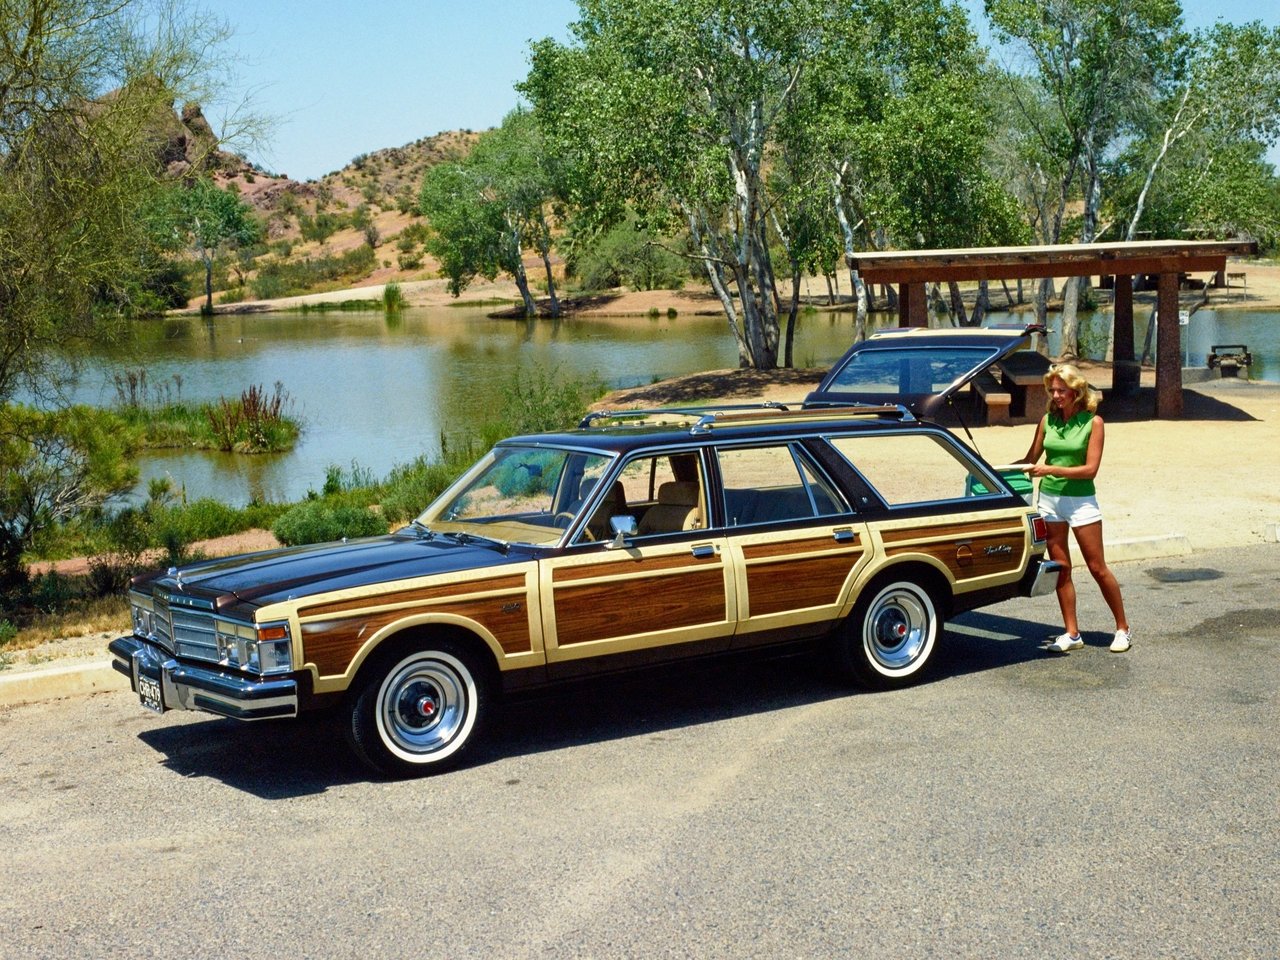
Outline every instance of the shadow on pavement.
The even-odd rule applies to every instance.
[[[744,655],[670,665],[636,674],[578,682],[522,696],[498,704],[490,716],[486,739],[477,744],[468,765],[477,766],[511,757],[556,751],[578,745],[667,732],[709,723],[842,699],[851,700],[877,694],[842,680],[819,650],[784,656]],[[143,732],[139,738],[165,757],[165,766],[184,777],[212,777],[232,787],[263,798],[273,799],[320,794],[335,786],[371,780],[369,772],[354,758],[345,742],[341,717],[331,715],[252,723],[216,719],[181,722]],[[1044,658],[1039,641],[1056,631],[1052,625],[986,613],[967,613],[947,629],[922,685]]]

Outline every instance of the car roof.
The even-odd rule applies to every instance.
[[[506,439],[498,446],[533,445],[593,449],[609,455],[654,446],[788,439],[792,437],[924,427],[907,409],[899,405],[857,405],[805,408],[802,404],[780,405],[776,403],[606,411],[588,415],[576,430],[517,436]]]

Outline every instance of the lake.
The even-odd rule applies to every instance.
[[[501,401],[501,389],[516,369],[545,369],[566,377],[601,379],[612,388],[641,385],[680,374],[737,366],[737,351],[723,317],[597,318],[531,322],[489,319],[480,308],[441,307],[407,310],[391,320],[379,312],[278,313],[172,318],[140,324],[130,342],[88,357],[75,400],[107,406],[116,401],[115,375],[143,368],[152,387],[165,386],[190,402],[238,395],[246,386],[282,383],[305,429],[298,445],[287,454],[251,456],[189,451],[152,452],[143,457],[141,491],[151,477],[168,477],[187,498],[212,497],[231,503],[295,500],[322,486],[328,466],[358,466],[382,478],[396,465],[439,452],[441,432],[456,433],[487,417]],[[1189,366],[1202,365],[1213,344],[1244,343],[1255,354],[1254,377],[1280,381],[1280,313],[1199,311],[1183,329]],[[826,367],[846,350],[855,336],[852,314],[819,312],[800,316],[794,353],[797,366]],[[1105,345],[1104,318],[1083,319],[1081,343]],[[876,315],[878,325],[897,324],[895,315]],[[1145,331],[1143,317],[1136,336],[1140,351]],[[1010,321],[997,313],[990,322]]]

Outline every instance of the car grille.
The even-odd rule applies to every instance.
[[[177,597],[157,592],[154,596],[154,640],[177,655],[213,662],[218,662],[215,627],[211,602],[183,596]]]

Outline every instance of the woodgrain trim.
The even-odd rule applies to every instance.
[[[607,580],[597,583],[557,586],[554,593],[555,601],[557,645],[562,648],[610,637],[665,631],[726,622],[727,616],[723,564],[715,562],[695,569],[679,570],[675,576],[660,571],[658,575]],[[646,562],[645,572],[652,563],[662,571],[661,557]],[[682,565],[689,566],[688,557],[680,557]]]
[[[647,575],[660,572],[677,573],[686,568],[704,567],[709,561],[719,566],[718,558],[695,558],[687,549],[679,552],[656,557],[648,556],[608,560],[603,562],[583,564],[571,566],[565,565],[555,567],[552,574],[553,584],[600,578],[617,578],[632,575]]]
[[[1017,571],[1021,569],[1024,557],[1025,541],[1020,532],[1016,538],[1007,534],[968,538],[966,542],[957,542],[958,537],[930,543],[904,544],[886,549],[886,556],[891,558],[905,554],[920,554],[932,557],[945,566],[957,581]],[[987,548],[999,548],[1008,547],[1008,553],[987,553]]]
[[[757,560],[780,559],[796,554],[836,551],[861,553],[860,540],[856,535],[854,539],[841,542],[828,534],[823,536],[792,540],[745,544],[741,548],[745,560],[749,563]]]
[[[317,603],[299,607],[297,615],[301,618],[327,616],[337,613],[387,607],[395,605],[425,603],[443,598],[481,593],[502,592],[524,592],[526,588],[526,578],[524,573],[504,577],[467,581],[458,581],[386,592],[371,593],[342,600]]]
[[[955,540],[987,534],[996,534],[1024,536],[1026,531],[1025,522],[1022,515],[1016,518],[954,523],[932,526],[920,524],[897,529],[882,529],[880,533],[881,539],[886,546],[907,541],[916,541],[925,542],[944,538]]]
[[[747,599],[750,618],[812,607],[832,606],[840,602],[847,578],[864,554],[861,549],[843,551],[839,554],[799,558],[782,558],[777,562],[762,562],[758,560],[749,565],[747,573]]]
[[[369,638],[388,626],[417,612],[401,609],[305,623],[301,627],[304,662],[314,663],[320,676],[342,675],[346,672],[357,653]],[[493,635],[506,655],[524,653],[533,650],[526,603],[505,604],[498,598],[463,600],[434,604],[421,612],[447,615],[476,623]]]

